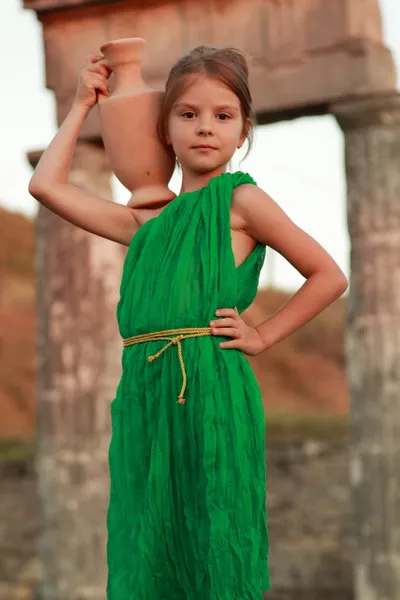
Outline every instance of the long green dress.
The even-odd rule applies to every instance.
[[[232,337],[210,335],[180,341],[187,377],[185,404],[176,403],[182,384],[182,373],[176,345],[172,345],[151,363],[147,360],[169,342],[158,340],[148,341],[122,348],[122,376],[111,406],[112,433],[109,451],[110,499],[107,520],[108,600],[259,600],[269,587],[267,513],[266,509],[265,424],[260,388],[248,361],[241,350],[220,347],[219,343]],[[237,308],[241,314],[254,300],[266,249],[261,242],[236,269],[230,234],[230,207],[233,187],[255,181],[248,175],[239,171],[216,176],[202,189],[180,194],[158,216],[148,221],[137,231],[128,249],[123,269],[117,315],[120,334],[124,338],[145,333],[185,327],[207,327],[217,308]]]

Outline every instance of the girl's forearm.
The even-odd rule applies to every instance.
[[[55,136],[40,158],[29,184],[29,189],[32,194],[37,190],[47,189],[56,184],[63,184],[68,183],[69,172],[79,133],[90,109],[82,104],[74,103]]]
[[[348,282],[344,275],[321,272],[310,275],[301,287],[277,312],[257,326],[255,328],[259,333],[265,344],[265,350],[285,338],[308,322],[344,293],[348,286]]]

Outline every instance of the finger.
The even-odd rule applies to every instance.
[[[104,76],[109,77],[109,76],[112,72],[112,70],[108,63],[106,58],[102,55],[97,55],[93,56],[90,56],[86,66],[87,71],[88,70],[93,70],[93,68],[97,69],[97,67],[101,68],[101,69],[104,74]]]
[[[212,332],[214,335],[221,336],[234,337],[238,337],[239,333],[237,329],[235,328],[229,327],[221,328],[212,328]]]
[[[219,346],[222,347],[226,349],[233,348],[239,348],[240,346],[240,341],[236,339],[233,340],[225,342],[221,342],[220,341]]]
[[[105,81],[103,77],[95,73],[93,73],[91,77],[91,79],[87,84],[87,86],[93,89],[102,91],[104,95],[108,95],[109,91],[109,87],[107,82]]]
[[[89,62],[96,62],[105,58],[104,55],[100,54],[95,54],[97,55],[91,55],[89,60],[91,61]]]
[[[105,83],[104,77],[98,73],[94,72],[86,72],[83,78],[84,83],[87,87],[91,87],[100,85]]]
[[[102,93],[103,95],[108,96],[110,92],[110,88],[109,88],[108,84],[103,82],[103,83],[98,85],[96,89],[98,91]]]
[[[225,316],[229,317],[229,316],[233,317],[235,314],[233,309],[231,308],[220,308],[215,311],[215,315],[220,316]]]
[[[104,57],[103,56],[97,64],[104,68],[106,72],[106,76],[108,77],[112,72],[112,70],[106,58]]]
[[[107,86],[105,87],[97,88],[97,90],[98,92],[103,94],[104,96],[108,96],[110,94],[110,90]]]
[[[221,318],[214,321],[212,321],[213,325],[210,325],[216,327],[227,326],[238,327],[238,321],[230,317],[224,317],[226,318]]]
[[[94,73],[98,73],[107,78],[108,77],[110,73],[110,69],[107,68],[106,64],[98,62],[94,64],[93,64],[88,67],[87,66],[87,70]]]
[[[89,66],[96,62],[98,60],[95,55],[90,55],[87,59],[86,65]]]

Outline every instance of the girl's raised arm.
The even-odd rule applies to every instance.
[[[111,240],[128,245],[139,226],[131,208],[90,193],[69,183],[68,178],[73,155],[80,130],[88,113],[98,100],[96,90],[108,95],[108,77],[110,72],[106,65],[100,63],[101,55],[89,58],[89,65],[81,73],[75,100],[67,116],[50,144],[43,154],[29,182],[29,193],[43,205],[66,220],[85,230]]]

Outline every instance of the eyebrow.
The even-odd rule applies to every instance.
[[[229,104],[223,104],[225,105],[221,105],[215,106],[215,109],[220,110],[226,109],[231,110],[238,112],[238,110],[236,106]],[[196,110],[198,107],[195,105],[188,103],[179,103],[175,105],[175,109],[190,108]]]

